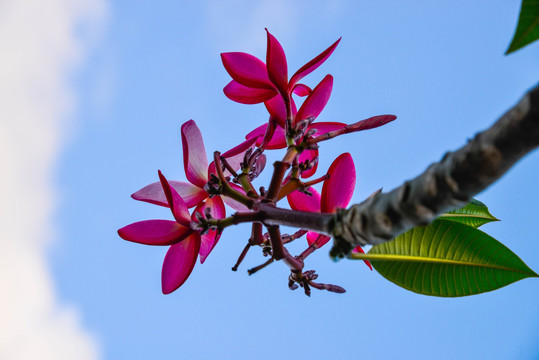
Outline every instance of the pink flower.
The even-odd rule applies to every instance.
[[[162,290],[164,294],[168,294],[179,288],[187,279],[193,270],[201,245],[201,237],[198,231],[193,231],[189,225],[191,220],[186,204],[176,190],[171,186],[159,170],[160,183],[167,202],[167,206],[169,206],[176,221],[162,220],[149,220],[137,222],[126,226],[118,230],[119,236],[125,240],[148,245],[171,245],[165,257],[162,270]]]
[[[355,186],[356,180],[355,166],[352,158],[349,153],[343,153],[332,163],[328,171],[329,179],[325,180],[323,186],[321,196],[312,186],[307,190],[313,194],[310,196],[297,190],[288,195],[287,199],[291,208],[295,210],[326,213],[335,213],[338,208],[346,208],[351,200]],[[319,248],[327,243],[332,237],[311,231],[307,232],[307,240],[310,245]],[[366,264],[372,269],[371,264],[366,260]],[[361,246],[355,249],[362,252]]]
[[[283,48],[276,38],[267,31],[267,45],[266,64],[252,55],[240,52],[221,53],[221,57],[224,67],[233,79],[224,89],[225,95],[231,100],[245,104],[253,104],[264,102],[271,116],[283,127],[286,119],[286,110],[283,98],[287,98],[291,103],[293,114],[296,115],[296,107],[291,95],[308,96],[302,107],[295,118],[301,120],[310,116],[317,116],[325,106],[330,95],[333,81],[332,75],[327,75],[317,87],[313,90],[299,81],[320,66],[332,53],[340,41],[338,40],[324,51],[303,66],[288,80],[288,70],[286,58]]]
[[[195,212],[198,212],[209,206],[213,218],[224,218],[226,214],[223,200],[230,206],[238,210],[246,210],[245,206],[227,197],[215,196],[211,197],[204,188],[208,181],[211,173],[215,173],[215,166],[212,162],[209,166],[201,133],[194,120],[190,120],[182,125],[181,129],[184,169],[188,182],[176,181],[169,181],[171,185],[183,200],[188,208],[196,207]],[[143,201],[162,206],[170,206],[161,183],[157,182],[149,185],[131,195],[136,200]],[[234,167],[238,168],[246,150],[253,146],[256,139],[250,139],[221,155]],[[220,234],[214,230],[210,230],[209,232],[201,236],[200,255],[200,261],[202,264],[220,239]]]

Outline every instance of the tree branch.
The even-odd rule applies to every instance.
[[[521,158],[539,145],[539,85],[524,95],[520,102],[506,113],[490,128],[478,134],[464,146],[456,151],[447,153],[440,162],[432,164],[424,173],[388,193],[381,193],[347,209],[340,209],[336,215],[327,232],[333,235],[335,239],[330,255],[334,257],[346,256],[356,245],[375,244],[385,242],[414,227],[428,224],[441,214],[464,205],[476,194],[482,191],[499,178]]]

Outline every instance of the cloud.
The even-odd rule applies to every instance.
[[[75,99],[70,83],[71,74],[81,65],[87,49],[95,40],[106,14],[105,0],[64,0],[30,1],[8,0],[0,2],[0,167],[0,321],[0,359],[98,359],[99,353],[97,341],[81,324],[80,316],[75,308],[59,304],[47,262],[46,251],[55,234],[52,224],[57,198],[53,180],[57,159],[69,127],[69,121],[75,107]]]

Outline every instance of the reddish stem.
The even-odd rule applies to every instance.
[[[285,249],[282,242],[279,226],[267,226],[268,231],[270,239],[270,243],[272,248],[272,255],[273,259],[277,260],[281,260],[285,257],[284,253]]]
[[[263,225],[259,222],[254,222],[252,225],[252,229],[251,236],[248,242],[252,245],[261,245],[265,240],[263,233]]]
[[[281,161],[274,162],[274,172],[268,189],[266,195],[266,199],[270,201],[274,202],[279,194],[280,188],[281,188],[283,179],[287,170],[290,166],[290,163],[285,162]]]
[[[238,268],[241,263],[242,262],[251,246],[252,245],[248,243],[243,250],[240,255],[236,263],[232,268],[232,271],[237,271]]]
[[[251,275],[266,267],[275,261],[273,260],[275,259],[271,258],[264,263],[248,270],[248,275]]]
[[[235,170],[235,168],[234,170],[230,164],[229,164],[225,158],[221,157],[220,156],[220,160],[222,164],[235,178],[239,176],[238,175]]]

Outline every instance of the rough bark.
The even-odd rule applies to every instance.
[[[464,205],[476,194],[482,191],[499,178],[521,158],[539,145],[539,85],[524,95],[520,102],[506,113],[490,128],[478,134],[464,146],[456,151],[447,153],[440,162],[434,163],[422,174],[387,193],[381,193],[347,209],[340,209],[325,231],[334,236],[335,242],[330,254],[335,257],[345,256],[357,245],[376,244],[391,240],[398,235],[414,227],[428,224],[441,214]]]

